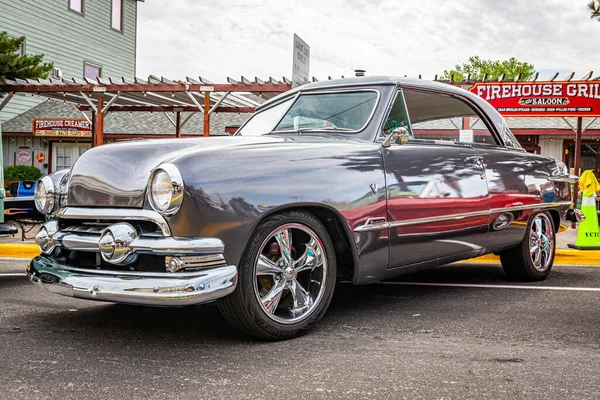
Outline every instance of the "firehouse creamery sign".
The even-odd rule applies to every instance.
[[[568,81],[566,82],[502,82],[492,83],[484,82],[475,84],[468,90],[487,100],[499,112],[506,116],[535,117],[600,117],[600,81]]]
[[[69,119],[50,118],[46,119],[33,119],[32,133],[37,136],[58,137],[91,137],[92,134],[91,125],[86,119]]]

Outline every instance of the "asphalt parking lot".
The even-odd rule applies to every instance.
[[[30,284],[23,274],[26,260],[0,260],[0,397],[4,399],[162,398],[251,399],[387,398],[400,399],[482,399],[489,398],[534,399],[597,398],[600,387],[600,267],[557,266],[546,282],[516,285],[506,280],[499,265],[474,264],[450,265],[425,273],[411,275],[395,282],[359,287],[339,283],[328,316],[316,330],[297,340],[264,344],[239,335],[227,325],[214,305],[176,309],[158,309],[89,302],[50,294]]]

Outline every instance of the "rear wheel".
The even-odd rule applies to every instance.
[[[275,340],[292,338],[303,334],[321,320],[327,309],[334,291],[336,276],[336,263],[333,244],[325,228],[319,220],[310,214],[298,210],[269,217],[256,230],[238,268],[238,284],[234,293],[220,300],[219,307],[225,318],[237,328],[260,339]]]
[[[545,279],[552,269],[555,253],[555,229],[551,218],[549,214],[545,212],[539,212],[532,217],[528,223],[526,236],[518,247],[501,252],[500,257],[503,269],[511,279],[526,281],[539,281]]]

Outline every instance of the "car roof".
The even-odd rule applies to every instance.
[[[303,85],[277,96],[261,105],[259,109],[267,107],[283,98],[294,94],[300,91],[307,91],[334,88],[338,88],[358,86],[378,86],[383,85],[411,87],[415,87],[436,90],[465,95],[469,92],[459,87],[439,82],[413,78],[392,76],[367,76],[363,77],[355,77],[313,82]]]
[[[307,92],[314,90],[368,86],[380,86],[384,85],[397,86],[408,88],[417,88],[426,89],[453,94],[461,95],[476,104],[487,114],[499,135],[503,137],[504,121],[501,115],[486,101],[477,95],[457,86],[440,82],[414,78],[391,76],[366,76],[364,77],[354,77],[308,83],[274,97],[261,105],[257,110],[258,111],[268,107],[284,98],[291,96],[300,91]]]

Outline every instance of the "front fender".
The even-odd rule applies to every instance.
[[[168,220],[174,235],[218,237],[225,242],[225,256],[228,262],[239,264],[251,234],[263,218],[275,212],[288,208],[322,207],[334,210],[340,217],[356,258],[354,279],[358,284],[382,279],[388,264],[388,234],[382,234],[378,240],[370,240],[373,232],[354,232],[355,228],[364,224],[367,219],[386,216],[385,175],[380,145],[368,142],[336,140],[312,140],[308,138],[301,141],[290,140],[276,145],[235,147],[200,156],[189,154],[172,161],[182,173],[185,186],[185,197],[181,210]]]

